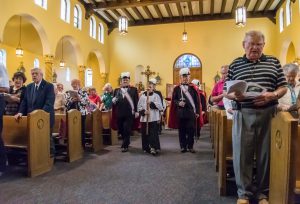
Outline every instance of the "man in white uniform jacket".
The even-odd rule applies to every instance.
[[[158,133],[158,128],[157,123],[160,119],[160,113],[163,109],[160,96],[158,94],[154,93],[154,88],[153,84],[149,84],[148,90],[149,94],[147,98],[147,91],[144,92],[141,96],[138,102],[138,110],[140,114],[141,129],[142,137],[142,147],[145,153],[146,152],[151,153],[151,154],[156,155],[159,148],[157,144],[156,137]],[[147,134],[146,130],[148,124],[148,134]]]

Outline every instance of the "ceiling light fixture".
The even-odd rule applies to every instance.
[[[244,27],[246,24],[246,7],[242,6],[241,7],[237,7],[236,10],[236,25],[239,27]]]

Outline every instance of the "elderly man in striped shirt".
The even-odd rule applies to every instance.
[[[236,80],[243,80],[247,82],[254,82],[267,90],[257,96],[250,98],[239,92],[226,93],[227,88],[225,83],[224,89],[224,93],[227,98],[233,100],[233,127],[232,131],[233,143],[233,162],[236,181],[238,192],[238,199],[237,204],[249,204],[252,199],[258,200],[259,204],[268,204],[267,198],[269,186],[269,171],[271,120],[275,110],[275,107],[278,103],[278,99],[286,93],[287,89],[287,84],[279,60],[272,56],[262,54],[265,43],[264,35],[258,31],[250,31],[245,34],[243,43],[243,47],[245,51],[245,55],[236,59],[230,64],[227,81]],[[256,159],[256,181],[253,181],[254,154]]]

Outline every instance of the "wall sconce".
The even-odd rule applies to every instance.
[[[246,7],[242,6],[243,7],[237,7],[236,10],[236,25],[239,27],[244,27],[246,24]]]

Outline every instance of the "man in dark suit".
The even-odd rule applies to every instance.
[[[138,117],[137,107],[138,99],[138,93],[137,88],[133,87],[129,85],[130,81],[130,73],[129,72],[125,72],[121,73],[121,84],[120,88],[116,88],[114,92],[114,96],[112,100],[113,104],[113,112],[117,112],[115,117],[113,113],[113,120],[116,121],[118,130],[122,137],[123,141],[121,148],[122,148],[122,152],[126,152],[128,151],[128,147],[130,143],[130,135],[133,125],[135,117]]]
[[[28,85],[18,113],[15,116],[16,120],[18,120],[24,115],[26,115],[35,110],[40,109],[41,109],[50,114],[50,129],[51,131],[54,124],[54,105],[55,97],[54,88],[53,84],[52,84],[48,82],[43,79],[43,73],[41,69],[39,68],[33,68],[32,70],[31,68],[31,73],[33,82]],[[55,151],[55,147],[50,133],[50,155],[54,155]]]

